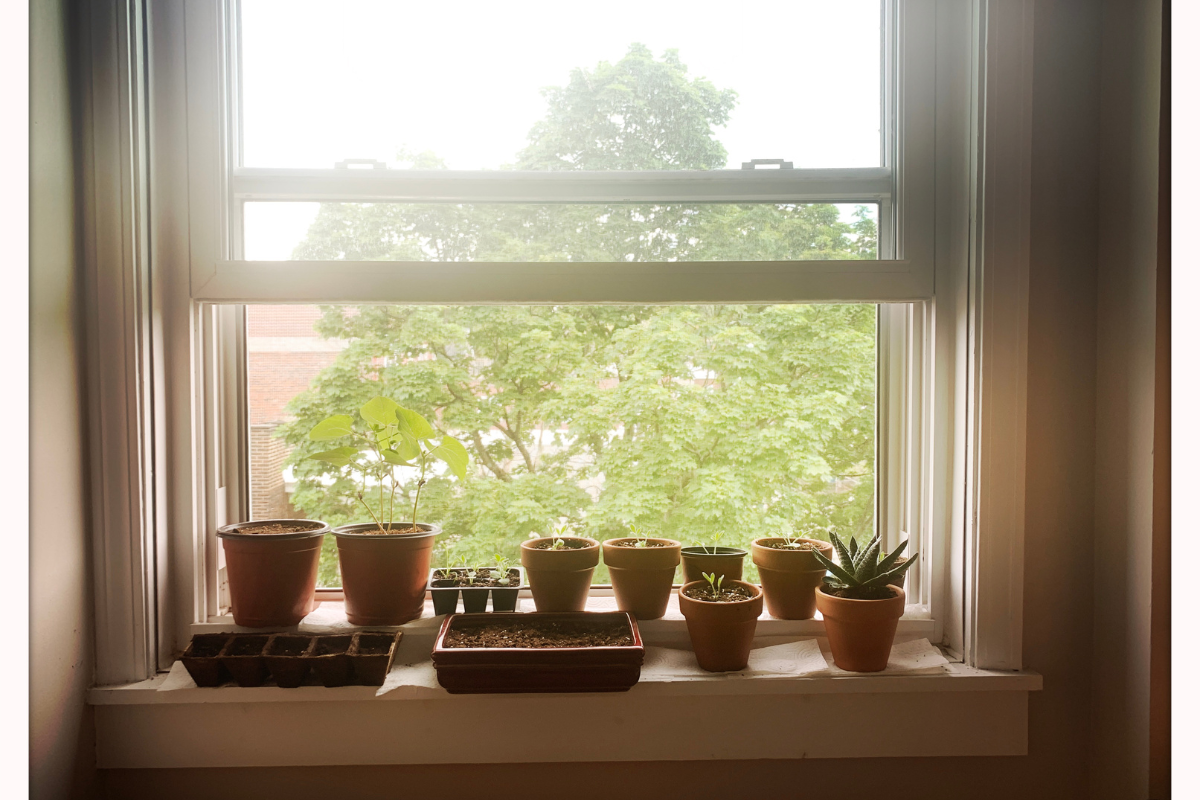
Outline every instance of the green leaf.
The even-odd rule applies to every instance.
[[[905,540],[892,552],[879,562],[877,572],[881,574],[891,569],[892,567],[899,558],[906,547],[908,542]]]
[[[849,544],[849,553],[851,557],[851,563],[854,563],[857,559],[859,549],[857,541],[852,535]]]
[[[401,406],[390,399],[382,396],[376,396],[361,407],[359,413],[366,421],[385,428],[397,424],[397,413]]]
[[[382,453],[384,461],[392,465],[408,467],[414,466],[411,461],[404,459],[398,452],[391,450],[384,450]]]
[[[401,431],[399,437],[394,440],[392,444],[392,448],[400,458],[410,462],[415,459],[420,455],[421,451],[418,441],[406,432]]]
[[[334,415],[317,424],[309,433],[309,438],[314,441],[326,441],[344,437],[353,433],[353,419],[346,415]]]
[[[813,556],[829,571],[836,577],[848,586],[854,586],[858,584],[857,579],[844,568],[830,560],[818,551],[812,551]]]
[[[422,415],[412,410],[397,406],[397,416],[400,422],[401,430],[406,432],[418,440],[427,440],[433,438],[436,434],[435,430]]]
[[[325,462],[340,467],[349,465],[359,453],[359,449],[351,446],[344,446],[308,456],[309,459]]]
[[[835,533],[830,533],[831,542],[837,552],[839,561],[844,566],[846,570],[852,570],[854,560],[851,554],[839,536]],[[852,544],[856,541],[851,537]]]
[[[860,554],[859,562],[856,566],[855,572],[860,581],[864,582],[873,579],[878,573],[878,568],[879,554],[881,543],[878,536],[876,536],[867,550]]]
[[[445,462],[453,473],[460,479],[465,479],[469,458],[467,450],[458,440],[451,436],[447,435],[442,438],[441,444],[429,454]]]

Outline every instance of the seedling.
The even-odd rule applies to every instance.
[[[714,600],[718,600],[720,596],[722,584],[725,576],[723,574],[718,576],[714,573],[702,573],[703,578],[708,582],[710,588],[709,591],[710,597]]]
[[[497,566],[495,568],[497,577],[495,581],[497,585],[504,586],[508,586],[511,582],[509,575],[511,567],[510,560],[496,553],[495,557]]]
[[[634,547],[644,548],[648,546],[648,542],[649,536],[642,531],[637,525],[631,523],[628,526],[630,533],[633,537],[639,539],[634,545]]]
[[[454,475],[461,479],[465,478],[468,464],[468,453],[462,443],[448,434],[438,435],[438,431],[420,414],[400,406],[389,398],[377,396],[359,408],[360,424],[348,415],[333,415],[310,429],[309,439],[316,442],[349,439],[352,443],[308,457],[360,475],[362,488],[355,497],[366,509],[382,533],[389,533],[393,525],[397,484],[395,473],[396,466],[419,468],[419,477],[413,498],[411,526],[416,529],[419,498],[430,468],[435,460],[443,461]],[[379,488],[379,515],[375,513],[365,499],[368,477],[375,478]],[[390,493],[385,487],[390,481]]]
[[[547,549],[555,550],[564,549],[567,547],[566,543],[563,538],[570,535],[568,525],[561,525],[556,528],[552,537],[547,537],[553,539],[550,545]],[[543,538],[535,532],[531,532],[528,538],[533,539]]]

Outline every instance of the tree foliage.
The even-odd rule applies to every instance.
[[[318,449],[305,435],[322,418],[353,411],[378,394],[425,415],[441,432],[459,438],[471,454],[471,468],[462,482],[434,474],[422,494],[422,519],[443,524],[438,560],[490,561],[496,552],[515,557],[521,540],[566,522],[577,532],[602,539],[624,535],[632,523],[651,534],[702,544],[720,533],[724,544],[746,544],[757,536],[835,528],[860,539],[873,534],[875,306],[865,305],[475,306],[325,306],[318,331],[350,343],[289,407],[296,420],[282,427],[298,482],[292,502],[304,515],[338,524],[366,520],[351,482],[307,458]],[[875,257],[875,222],[862,210],[847,223],[831,205],[756,204],[493,205],[324,203],[295,257],[328,259],[599,261],[851,259]],[[635,44],[619,62],[573,71],[565,87],[547,90],[548,115],[534,126],[515,166],[522,169],[710,169],[724,166],[726,154],[714,131],[728,120],[737,96],[690,75],[673,50],[656,60],[647,48]],[[426,153],[410,160],[415,167],[438,168],[436,157]],[[335,565],[326,558],[321,582],[337,584]]]

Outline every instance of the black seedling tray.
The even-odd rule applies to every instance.
[[[506,587],[483,587],[455,586],[451,580],[435,578],[437,573],[453,573],[464,569],[460,567],[447,567],[430,569],[428,587],[433,600],[435,615],[453,614],[457,611],[458,598],[461,591],[465,613],[478,613],[486,611],[488,597],[490,593],[494,612],[515,612],[519,590],[526,587],[524,567],[514,566],[509,569],[510,577],[517,572],[516,584]]]

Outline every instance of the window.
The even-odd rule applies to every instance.
[[[513,556],[523,536],[566,522],[599,539],[619,535],[629,524],[692,542],[746,543],[766,533],[835,527],[865,538],[880,530],[891,545],[912,537],[926,558],[909,577],[910,616],[936,617],[942,578],[935,575],[927,417],[933,342],[932,13],[927,5],[874,2],[753,3],[745,11],[753,36],[730,37],[728,21],[677,2],[615,9],[612,24],[579,25],[537,2],[449,11],[436,5],[411,14],[390,3],[311,4],[243,0],[189,13],[189,118],[221,122],[195,126],[193,152],[191,298],[200,310],[209,425],[208,529],[221,519],[302,514],[341,523],[365,518],[344,478],[305,459],[305,425],[354,396],[384,392],[419,410],[467,443],[474,460],[467,482],[434,482],[422,508],[446,526],[437,558]],[[208,617],[220,610],[220,554],[208,533],[205,581]],[[338,585],[332,540],[321,573],[322,586]]]

